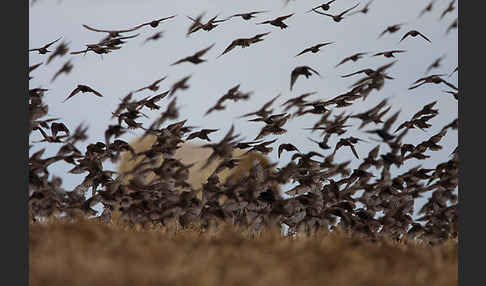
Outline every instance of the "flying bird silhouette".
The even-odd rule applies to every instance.
[[[310,75],[311,77],[313,72],[314,73],[319,76],[320,76],[319,72],[318,72],[310,67],[308,66],[299,66],[295,68],[294,68],[291,73],[290,86],[290,90],[292,90],[295,83],[299,76],[304,75],[307,79]]]
[[[430,43],[432,42],[428,39],[428,38],[418,31],[416,30],[411,30],[405,34],[401,39],[400,42],[401,42],[406,38],[409,36],[414,37],[418,36],[418,35],[422,37],[424,39]]]
[[[101,94],[90,87],[86,85],[84,85],[78,84],[78,85],[63,102],[65,102],[72,97],[80,92],[84,93],[89,92],[94,94],[99,97],[103,97]]]
[[[326,13],[320,12],[315,9],[313,9],[314,12],[319,14],[331,17],[335,22],[340,22],[343,18],[344,20],[344,15],[352,10],[358,6],[359,6],[359,3],[354,6],[340,13],[341,14],[334,15]]]
[[[335,43],[333,42],[324,42],[326,43],[321,43],[305,49],[303,51],[296,55],[296,57],[308,52],[316,53],[319,52],[321,47],[331,44]]]
[[[45,45],[39,48],[29,49],[29,52],[34,51],[38,51],[39,54],[45,54],[52,51],[49,51],[48,48],[53,44],[60,40],[63,37],[61,37],[56,40]]]
[[[233,40],[229,46],[216,58],[218,58],[232,50],[236,47],[239,46],[243,48],[248,47],[252,44],[256,43],[264,40],[261,38],[271,33],[269,32],[266,33],[258,34],[253,37],[249,38],[239,38],[235,40]]]
[[[282,29],[284,29],[288,27],[283,21],[288,18],[294,15],[294,13],[287,15],[275,18],[276,19],[270,20],[269,20],[258,23],[256,24],[269,24],[274,26],[279,27]]]
[[[208,47],[204,49],[199,51],[192,55],[181,59],[177,61],[170,65],[176,65],[185,62],[189,62],[195,64],[199,64],[206,61],[205,59],[201,59],[202,56],[212,48],[215,44],[214,43]]]

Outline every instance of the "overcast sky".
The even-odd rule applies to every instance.
[[[59,117],[72,130],[83,121],[89,125],[89,143],[104,141],[104,132],[108,125],[114,123],[110,116],[123,96],[164,76],[169,76],[160,85],[160,92],[169,89],[172,84],[188,75],[192,75],[188,83],[190,88],[176,93],[177,103],[181,108],[180,120],[188,119],[188,124],[221,130],[210,137],[219,140],[233,124],[242,137],[252,141],[263,125],[235,117],[257,109],[265,102],[278,95],[282,95],[275,103],[275,112],[280,112],[284,101],[306,92],[317,91],[310,99],[329,99],[347,91],[360,76],[344,79],[339,76],[365,68],[376,68],[390,62],[388,58],[366,56],[356,62],[348,62],[336,68],[336,64],[346,57],[359,52],[377,53],[388,50],[401,49],[408,51],[397,55],[398,62],[387,71],[395,80],[388,80],[381,92],[373,91],[365,101],[358,100],[351,107],[332,110],[334,116],[342,112],[349,114],[364,111],[387,97],[393,109],[384,118],[401,109],[400,115],[393,129],[427,104],[437,100],[440,114],[429,122],[434,126],[426,131],[410,130],[404,141],[415,144],[429,138],[457,117],[457,101],[443,91],[449,89],[444,85],[425,85],[413,90],[407,90],[413,82],[424,75],[428,66],[440,56],[445,56],[440,67],[429,74],[451,73],[458,63],[458,34],[456,29],[446,35],[447,28],[457,17],[457,9],[439,21],[442,11],[450,4],[448,0],[435,1],[433,11],[418,18],[419,13],[430,1],[374,0],[368,13],[352,15],[337,23],[329,17],[306,11],[322,2],[301,0],[293,1],[284,7],[283,0],[260,1],[256,0],[238,1],[217,0],[209,1],[104,0],[62,1],[40,0],[29,9],[29,48],[37,48],[62,36],[64,41],[69,42],[70,52],[83,50],[86,44],[95,44],[107,35],[85,29],[82,24],[102,29],[125,29],[159,18],[178,15],[154,28],[147,26],[126,35],[141,33],[137,38],[127,40],[121,49],[102,56],[92,53],[55,58],[49,65],[43,65],[31,73],[30,88],[41,87],[49,89],[44,100],[49,104],[49,117]],[[305,137],[319,140],[319,133],[310,133],[302,128],[311,127],[320,117],[316,115],[306,115],[291,120],[284,127],[289,131],[274,143],[275,150],[269,155],[273,161],[277,159],[276,147],[282,143],[294,143],[302,152],[322,151]],[[238,17],[222,23],[210,32],[199,31],[186,38],[185,33],[192,22],[185,16],[196,17],[205,11],[204,22],[217,14],[224,18],[234,14],[258,10],[269,10],[248,22]],[[415,166],[432,167],[446,160],[457,144],[457,131],[450,130],[441,143],[443,150],[426,152],[433,157],[426,161],[409,160],[397,173],[402,173]],[[203,117],[204,113],[230,88],[241,83],[240,90],[254,92],[248,102],[228,103],[226,109]],[[235,38],[250,37],[263,32],[272,32],[263,41],[244,49],[238,47],[219,58],[215,59]],[[64,174],[71,166],[57,162],[48,169],[65,180],[63,186],[69,190],[82,181],[84,175]],[[322,77],[299,78],[291,92],[289,88],[290,74],[294,67],[307,65],[317,70]],[[198,65],[186,63],[174,66],[170,64],[214,43],[214,47],[203,57],[209,61]],[[356,136],[369,141],[356,146],[361,158],[378,143],[369,139],[370,135],[353,127],[343,136]],[[78,84],[86,84],[103,94],[102,98],[87,94],[79,94],[63,104],[62,102]],[[368,1],[336,0],[328,12],[337,14],[359,3],[358,10]],[[256,25],[256,23],[291,13],[296,14],[284,21],[289,27],[285,30],[269,25]],[[315,54],[310,53],[295,57],[301,50],[321,42],[336,42]],[[51,84],[52,75],[70,58],[74,68],[69,75],[62,74]],[[360,162],[354,159],[346,147],[336,153],[336,162],[354,160],[350,167],[357,167]],[[432,40],[430,44],[419,37],[398,41],[406,32],[415,28]],[[388,25],[406,23],[399,32],[376,38]],[[29,65],[47,61],[49,54],[43,55],[31,52],[29,56]],[[60,147],[41,143],[31,149],[31,153],[47,146],[47,155],[53,154]],[[163,38],[142,45],[145,39],[158,31],[164,31]],[[139,119],[147,127],[160,113],[148,111],[149,119]],[[135,98],[139,99],[156,94],[148,91],[136,93]],[[292,154],[282,154],[280,165],[287,163]],[[459,77],[456,73],[447,80],[457,86]],[[141,133],[137,131],[122,138],[129,141]],[[40,134],[31,135],[30,142],[41,139]],[[169,101],[165,99],[159,102],[163,111]],[[104,166],[108,169],[117,169],[107,162]],[[334,134],[330,142],[333,147],[337,138]],[[350,119],[349,123],[360,124],[360,120]],[[381,154],[389,149],[382,146]],[[79,147],[84,152],[86,143]],[[370,124],[365,130],[375,127]]]

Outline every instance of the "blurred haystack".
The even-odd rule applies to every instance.
[[[200,170],[213,151],[211,148],[201,148],[200,145],[192,143],[181,143],[173,158],[180,160],[185,165],[194,164],[189,170],[189,176],[187,182],[195,189],[199,189],[207,182],[207,178],[211,175],[222,160],[218,158],[211,163],[206,169]],[[218,174],[219,179],[223,184],[231,174],[231,181],[236,180],[246,175],[254,164],[260,163],[264,166],[268,166],[272,163],[268,157],[256,152],[252,152],[239,159],[239,157],[247,151],[245,150],[235,149],[232,156],[241,160],[237,166],[231,170],[225,169]],[[129,143],[136,152],[141,152],[149,149],[156,142],[156,136],[150,135],[141,140],[137,139]],[[123,156],[119,166],[119,173],[125,173],[129,171],[139,162],[144,158],[142,156],[136,160],[131,160],[131,154],[126,152]],[[155,174],[153,173],[146,178],[147,182],[153,179]],[[159,166],[164,160],[160,157]],[[131,179],[128,175],[126,180]],[[278,192],[277,186],[274,190]]]

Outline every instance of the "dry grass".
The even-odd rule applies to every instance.
[[[175,227],[163,228],[155,227],[147,230],[135,229],[113,224],[108,225],[95,222],[63,223],[54,221],[44,225],[30,224],[30,285],[174,285],[328,285],[338,286],[345,285],[458,285],[458,268],[457,241],[450,241],[442,245],[432,246],[410,243],[395,243],[385,240],[374,243],[351,237],[339,231],[318,234],[312,237],[282,238],[278,230],[257,234],[228,227],[218,231],[202,233],[198,228],[183,230]]]

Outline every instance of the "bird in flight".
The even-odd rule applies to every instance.
[[[161,31],[158,31],[160,32],[157,32],[151,36],[145,39],[145,41],[141,44],[144,44],[148,42],[149,41],[154,41],[159,39],[163,37],[163,33],[165,32]]]
[[[199,64],[206,61],[205,59],[201,59],[200,57],[201,57],[215,45],[214,43],[208,47],[204,49],[199,51],[192,55],[181,59],[177,61],[170,65],[176,65],[185,62],[189,62],[195,64]]]
[[[441,63],[441,62],[445,57],[445,55],[442,56],[438,58],[433,62],[432,63],[431,65],[427,67],[425,74],[428,74],[432,69],[436,69],[440,67]]]
[[[133,28],[121,30],[106,30],[94,28],[89,26],[85,24],[82,24],[83,27],[89,30],[96,32],[108,33],[110,38],[115,38],[121,36],[121,33],[125,33],[129,32],[134,31],[140,28],[141,27],[137,26]]]
[[[405,24],[403,23],[399,23],[401,24],[396,24],[389,26],[385,27],[387,28],[379,34],[378,38],[381,38],[384,34],[389,33],[391,34],[396,32],[401,29],[401,27]]]
[[[335,43],[333,42],[324,42],[326,43],[321,43],[305,49],[303,51],[296,55],[296,57],[308,52],[316,53],[319,52],[321,47],[331,44]]]
[[[39,54],[45,54],[49,52],[52,52],[47,49],[53,44],[60,40],[63,37],[60,37],[60,38],[41,47],[40,48],[30,49],[29,52],[34,51],[38,51]]]
[[[409,88],[409,90],[414,89],[422,85],[427,83],[431,83],[438,84],[443,83],[457,91],[458,89],[457,87],[441,78],[441,77],[445,75],[446,74],[435,74],[425,77],[421,78],[414,82],[415,85]]]
[[[142,91],[146,89],[148,89],[155,92],[156,91],[159,89],[159,83],[167,78],[167,76],[165,76],[157,80],[151,84],[147,86],[141,88],[135,91],[134,92],[134,93]]]
[[[50,63],[56,56],[63,56],[69,51],[68,44],[64,43],[66,42],[60,42],[62,43],[58,45],[52,54],[50,54],[46,63],[46,65]]]
[[[306,66],[299,66],[295,68],[294,68],[291,73],[290,88],[291,91],[296,81],[299,76],[303,75],[307,78],[312,75],[312,72],[319,76],[320,76],[319,72],[318,72],[310,67]]]
[[[334,15],[326,13],[320,12],[315,9],[313,9],[314,12],[319,14],[331,17],[335,22],[340,22],[343,18],[344,20],[344,15],[349,12],[355,8],[359,5],[359,3],[354,6],[340,13],[341,14]]]
[[[78,84],[78,85],[63,102],[65,102],[72,97],[80,92],[84,93],[89,92],[93,93],[94,94],[99,97],[103,97],[101,94],[90,87],[86,85],[84,85]]]
[[[317,6],[306,12],[307,13],[311,12],[316,9],[320,8],[325,11],[326,11],[330,9],[330,4],[331,4],[337,0],[332,0],[330,1]]]
[[[284,29],[288,27],[283,21],[288,18],[289,18],[295,14],[294,13],[287,15],[275,18],[275,19],[264,21],[256,24],[269,24],[274,26],[279,27],[282,29]]]
[[[391,58],[395,58],[394,53],[402,53],[407,51],[404,50],[389,50],[391,51],[386,51],[377,53],[372,56],[379,56],[383,55],[384,57]]]
[[[249,20],[256,17],[255,15],[257,14],[269,12],[265,10],[266,11],[254,11],[246,13],[241,13],[235,14],[227,18],[226,20],[228,20],[234,17],[240,17],[245,20]]]
[[[227,19],[216,20],[218,16],[219,15],[217,15],[210,19],[207,23],[203,24],[201,20],[205,13],[204,13],[200,15],[195,19],[189,16],[187,16],[189,19],[193,21],[193,24],[190,26],[186,35],[187,36],[202,29],[202,30],[206,31],[210,31],[219,25],[214,25],[217,23],[223,22],[227,20]]]
[[[235,40],[233,40],[229,46],[216,58],[218,58],[227,53],[233,49],[237,46],[239,46],[243,48],[248,47],[252,44],[256,43],[264,40],[261,38],[271,33],[269,32],[266,33],[258,34],[253,37],[249,38],[239,38]]]
[[[404,41],[403,40],[409,36],[415,37],[419,35],[427,41],[431,43],[431,42],[428,38],[418,31],[416,30],[411,30],[405,34],[401,39],[400,42]]]
[[[177,16],[178,15],[173,15],[171,16],[154,20],[141,24],[135,27],[138,29],[144,26],[148,26],[149,24],[152,28],[156,28],[160,23],[161,22],[166,20],[171,19]]]
[[[366,53],[361,52],[345,58],[334,67],[337,67],[347,62],[347,61],[351,61],[355,62],[361,58],[364,57],[362,56],[368,54]]]
[[[419,13],[418,18],[422,17],[425,13],[430,12],[432,11],[433,7],[434,4],[436,0],[431,0],[427,6]]]
[[[446,14],[447,14],[454,11],[456,7],[454,6],[455,2],[455,0],[451,0],[451,1],[446,9],[443,11],[439,20],[442,20]]]
[[[364,7],[357,11],[350,14],[348,15],[351,16],[355,14],[361,13],[366,14],[369,12],[369,8],[370,6],[374,1],[375,0],[370,0]]]
[[[66,74],[70,73],[73,67],[70,60],[68,60],[61,68],[60,70],[56,72],[51,80],[52,83],[61,73],[66,73]]]

